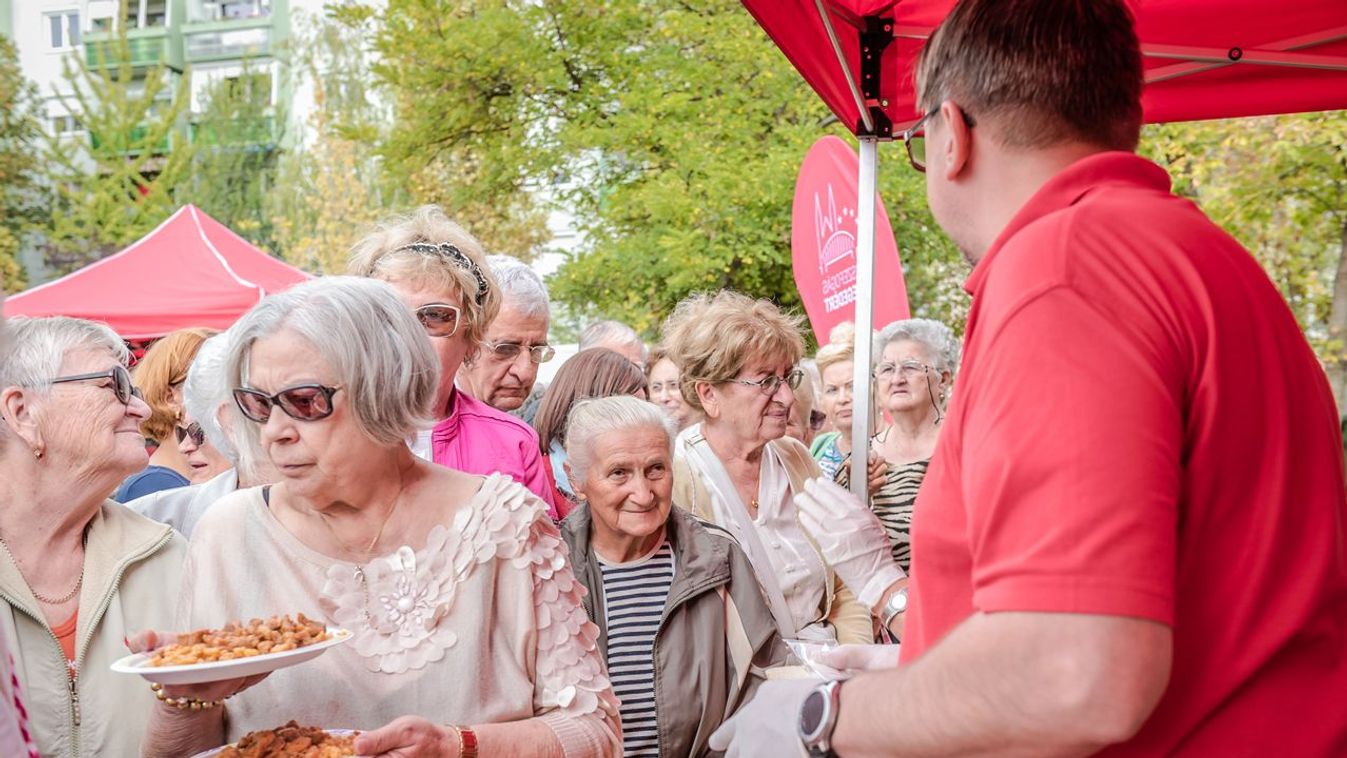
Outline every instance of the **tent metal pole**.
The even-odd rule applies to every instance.
[[[853,371],[853,417],[851,433],[851,490],[865,502],[869,502],[867,468],[872,415],[871,377],[874,285],[877,181],[877,156],[878,136],[859,136],[859,167],[857,205],[857,229],[855,301],[855,336]]]
[[[821,20],[849,89],[852,95],[867,133],[873,134],[875,130],[874,123],[849,67],[838,38],[823,4],[823,0],[815,0],[815,4]]]

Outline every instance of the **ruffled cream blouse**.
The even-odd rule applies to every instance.
[[[293,720],[319,727],[373,729],[404,715],[417,715],[441,724],[476,724],[514,721],[539,716],[557,733],[568,756],[617,756],[621,744],[618,706],[596,647],[597,628],[589,622],[580,601],[585,590],[571,575],[566,549],[541,500],[509,478],[493,474],[466,505],[455,510],[451,523],[433,527],[421,547],[406,546],[362,566],[330,558],[307,547],[277,521],[257,488],[232,493],[210,508],[196,527],[185,566],[178,612],[179,628],[217,627],[230,620],[299,612],[354,631],[354,639],[308,662],[272,673],[266,680],[228,701],[228,736],[231,741],[248,732]]]

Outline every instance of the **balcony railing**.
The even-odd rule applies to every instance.
[[[191,24],[185,30],[185,58],[190,62],[237,58],[256,58],[270,55],[272,51],[270,21],[266,18],[232,22],[216,22],[208,24]]]
[[[125,147],[117,151],[122,155],[131,156],[143,152],[138,144],[136,149],[132,149],[131,145],[141,142],[147,134],[147,127],[142,125],[133,128],[124,141],[113,142],[114,146],[119,143]],[[163,154],[168,152],[171,145],[171,133],[151,146],[149,151],[153,154]],[[95,149],[103,148],[104,140],[97,132],[90,131],[89,136],[91,146]]]
[[[92,68],[120,66],[125,55],[133,68],[143,68],[165,63],[171,68],[179,71],[182,67],[180,56],[176,54],[164,28],[131,29],[127,31],[127,44],[125,48],[121,47],[115,33],[109,32],[88,33],[84,40],[86,64]]]
[[[189,132],[192,142],[199,146],[237,148],[259,148],[268,149],[274,147],[278,141],[277,124],[273,115],[248,119],[236,119],[223,123],[191,123]]]

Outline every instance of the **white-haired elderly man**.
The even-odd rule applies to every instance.
[[[579,351],[591,348],[606,348],[623,356],[644,371],[648,354],[648,348],[637,332],[629,326],[620,322],[611,320],[603,320],[591,324],[582,332],[579,342]]]
[[[550,360],[556,352],[547,342],[550,319],[550,299],[544,282],[528,265],[510,255],[490,255],[487,260],[491,272],[498,284],[502,298],[499,313],[486,329],[480,353],[465,362],[457,377],[459,387],[474,397],[501,411],[516,412],[524,405],[534,387],[540,364]]]
[[[204,439],[191,442],[198,447],[211,446],[231,464],[229,468],[200,483],[153,493],[128,502],[125,506],[142,515],[171,526],[190,540],[196,524],[208,508],[221,498],[236,490],[274,482],[280,477],[269,460],[251,453],[252,446],[236,443],[236,430],[227,411],[232,398],[224,369],[231,333],[225,332],[212,337],[202,344],[189,370],[183,389],[186,416],[194,421],[186,432]]]

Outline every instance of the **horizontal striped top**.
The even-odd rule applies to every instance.
[[[656,712],[653,661],[653,646],[674,574],[673,552],[669,541],[665,540],[653,553],[630,562],[618,564],[610,563],[598,556],[603,579],[603,599],[607,624],[607,661],[614,692],[620,701],[624,754],[629,758],[660,756]]]

